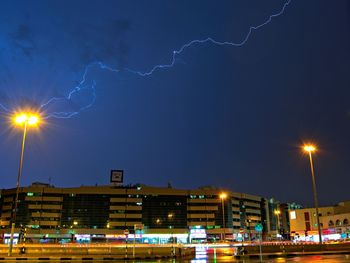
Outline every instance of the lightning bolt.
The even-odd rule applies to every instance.
[[[211,37],[208,37],[204,39],[196,39],[182,45],[178,50],[173,50],[169,64],[160,64],[153,66],[149,71],[138,71],[127,68],[121,69],[116,69],[111,67],[100,61],[92,62],[86,66],[80,82],[75,87],[70,90],[66,96],[58,97],[53,97],[44,103],[40,105],[40,108],[44,113],[46,108],[58,102],[70,102],[82,92],[87,91],[91,92],[91,97],[90,101],[74,111],[62,111],[46,113],[44,117],[45,119],[54,118],[64,118],[62,119],[70,118],[93,106],[96,100],[96,82],[93,80],[91,85],[86,85],[87,76],[91,68],[96,67],[102,70],[107,70],[115,73],[119,73],[122,71],[131,73],[143,77],[151,76],[156,71],[173,68],[178,58],[187,48],[198,45],[211,44],[221,46],[225,46],[240,47],[246,44],[253,32],[262,28],[270,23],[273,19],[282,15],[292,0],[287,0],[283,5],[280,11],[271,15],[261,24],[254,26],[250,26],[248,31],[243,39],[239,42],[219,41]],[[6,112],[11,112],[8,108],[1,104],[0,105],[0,109]]]
[[[9,112],[11,111],[2,104],[0,104],[0,109],[1,109],[5,112]]]

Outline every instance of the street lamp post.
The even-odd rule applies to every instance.
[[[175,245],[174,230],[173,231],[174,226],[173,223],[174,215],[173,213],[169,213],[168,216],[168,223],[170,223],[172,224],[168,227],[171,229],[172,245],[172,255],[175,256]]]
[[[228,198],[227,197],[227,194],[225,193],[221,193],[220,196],[222,204],[222,212],[223,228],[223,236],[222,240],[226,241],[224,240],[226,240],[226,236],[225,229],[226,228],[225,223],[225,219],[224,204],[224,199]]]
[[[312,145],[305,145],[304,147],[304,151],[307,152],[309,156],[311,173],[312,177],[313,189],[314,202],[316,210],[316,216],[318,231],[319,239],[319,243],[321,246],[322,242],[322,237],[320,224],[319,215],[318,203],[317,196],[316,184],[314,171],[314,167],[312,157],[312,153],[316,151],[316,147]]]
[[[280,215],[281,211],[279,209],[275,209],[274,212],[274,214],[276,215],[277,221],[276,228],[277,236],[276,234],[278,240],[278,236],[280,233]]]
[[[20,158],[19,167],[17,178],[16,189],[15,201],[13,213],[12,218],[11,229],[9,246],[8,255],[10,256],[12,255],[13,241],[14,232],[16,220],[18,204],[18,200],[20,187],[20,178],[22,173],[23,161],[25,143],[27,130],[28,126],[34,126],[38,124],[39,120],[39,116],[34,114],[30,114],[22,113],[15,116],[14,115],[14,120],[15,124],[23,126],[23,132],[21,150]]]
[[[248,228],[249,242],[253,241],[252,240],[252,239],[251,235],[252,237],[251,232],[251,219],[248,217],[246,221],[248,225]]]

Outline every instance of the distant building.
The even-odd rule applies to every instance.
[[[142,238],[144,242],[167,242],[171,240],[179,242],[197,242],[201,240],[214,241],[224,238],[238,240],[253,240],[257,238],[255,224],[262,222],[263,198],[257,196],[229,191],[226,198],[219,197],[223,190],[209,187],[191,190],[155,187],[141,185],[125,186],[85,186],[70,188],[57,188],[47,184],[35,183],[31,186],[20,188],[18,207],[16,219],[16,231],[18,232],[21,225],[27,228],[27,237],[35,241],[44,238],[48,241],[69,239],[102,241],[117,239],[125,239],[125,235],[131,236],[135,234],[135,238]],[[11,221],[13,213],[16,189],[5,189],[1,191],[0,204],[0,233],[4,235],[5,239],[9,236]]]
[[[349,238],[350,232],[350,227],[349,223],[350,217],[350,201],[344,201],[346,202],[341,202],[334,206],[319,207],[319,211],[320,223],[322,233],[322,237],[324,241],[337,239],[342,239]],[[319,241],[318,235],[318,231],[316,215],[316,208],[305,208],[303,209],[290,209],[290,223],[291,235],[294,240]]]
[[[262,200],[264,204],[263,205],[264,207],[263,212],[267,214],[263,216],[263,225],[266,230],[265,233],[265,240],[290,240],[290,223],[289,212],[292,208],[292,210],[301,209],[302,207],[301,205],[294,203],[282,203],[272,198]]]
[[[280,232],[279,234],[280,228],[279,224],[280,222],[280,214],[278,217],[275,213],[276,211],[280,211],[280,202],[272,198],[266,199],[266,197],[263,201],[264,211],[265,214],[263,218],[264,218],[263,225],[266,230],[265,233],[265,239],[270,240],[275,240],[279,237],[280,239]]]
[[[233,232],[233,239],[236,240],[240,239],[249,240],[253,240],[258,238],[258,234],[255,230],[255,225],[262,222],[262,197],[247,194],[237,193],[231,193],[232,210]]]

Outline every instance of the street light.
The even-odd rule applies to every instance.
[[[320,223],[319,216],[318,204],[317,195],[315,178],[313,162],[312,157],[312,153],[316,151],[316,147],[314,145],[308,144],[310,145],[304,145],[303,149],[309,156],[311,173],[312,177],[313,189],[314,200],[316,211],[317,226],[318,228],[319,242],[320,246],[322,243],[322,239]]]
[[[276,229],[277,235],[280,234],[280,217],[281,211],[279,209],[275,209],[274,212],[275,216],[276,214],[277,220],[277,224]]]
[[[172,245],[172,255],[175,255],[175,249],[174,242],[175,244],[174,231],[173,229],[174,227],[173,223],[174,215],[173,213],[169,213],[168,216],[168,223],[172,222],[170,223],[173,225],[169,225],[170,230],[171,229]]]
[[[22,171],[23,163],[23,159],[25,143],[27,130],[29,126],[36,126],[38,125],[40,120],[40,116],[38,114],[29,112],[23,112],[25,113],[20,113],[13,116],[13,120],[14,124],[18,126],[23,127],[23,133],[21,151],[20,157],[19,168],[17,178],[16,192],[15,199],[14,211],[13,211],[11,227],[10,241],[8,255],[10,256],[12,255],[13,239],[14,232],[17,212],[18,203],[18,199],[20,186],[20,179]]]
[[[227,197],[227,194],[225,193],[221,193],[219,197],[221,198],[222,206],[222,214],[223,220],[222,218],[223,222],[223,240],[227,239],[226,238],[225,229],[226,226],[225,225],[225,220],[224,205],[224,199],[228,198]]]
[[[251,243],[251,235],[252,237],[251,232],[251,223],[252,221],[248,215],[246,221],[246,222],[248,225],[248,230],[249,240]]]

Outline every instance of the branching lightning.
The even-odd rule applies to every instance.
[[[1,109],[6,112],[10,112],[11,111],[4,106],[5,105],[0,104],[0,109]]]
[[[254,26],[250,26],[248,31],[244,38],[240,42],[218,41],[211,37],[203,39],[195,39],[181,46],[178,50],[173,50],[169,64],[159,64],[154,66],[149,70],[145,72],[133,70],[128,68],[118,69],[113,68],[100,61],[90,63],[86,66],[80,82],[74,88],[70,90],[66,96],[58,97],[53,97],[44,103],[40,105],[40,111],[45,112],[48,107],[60,102],[70,102],[82,92],[87,91],[91,92],[91,99],[82,106],[80,106],[76,111],[58,111],[46,113],[44,117],[45,119],[54,118],[70,118],[78,114],[82,111],[93,106],[96,100],[96,82],[94,81],[89,85],[86,84],[88,74],[91,68],[96,67],[102,70],[107,70],[116,73],[123,71],[135,74],[141,77],[146,77],[151,75],[158,70],[168,69],[174,67],[177,59],[186,49],[192,46],[207,44],[211,44],[221,46],[228,46],[239,47],[245,45],[254,31],[262,28],[270,23],[275,18],[283,14],[292,0],[287,0],[282,7],[279,12],[271,15],[261,24]],[[0,109],[8,113],[12,112],[8,108],[1,104],[0,105]]]

